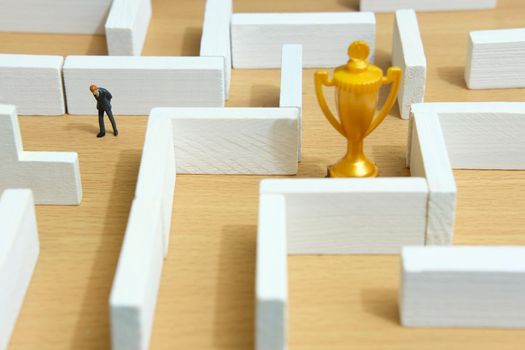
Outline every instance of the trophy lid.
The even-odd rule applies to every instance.
[[[349,46],[348,51],[349,59],[346,65],[339,66],[335,69],[334,74],[333,81],[336,86],[350,88],[360,86],[373,86],[380,85],[383,75],[382,70],[378,67],[369,63],[368,59],[370,52],[369,45],[363,41],[355,41]]]

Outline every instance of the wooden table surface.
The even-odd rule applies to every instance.
[[[97,122],[94,116],[20,117],[24,145],[27,150],[74,151],[79,153],[84,199],[78,207],[37,206],[41,254],[12,338],[10,349],[109,349],[108,299],[136,182],[147,117],[118,116],[120,134],[116,139],[110,134],[103,139],[96,139]],[[169,257],[165,260],[151,343],[151,349],[251,349],[254,343],[254,287],[258,186],[261,176],[199,176],[181,175],[177,179]],[[491,330],[411,329],[401,327],[398,316],[399,258],[395,256],[306,256],[289,258],[289,349],[524,349],[525,330]],[[427,101],[525,101],[525,90],[467,90],[463,76],[468,31],[484,29],[525,27],[525,2],[518,0],[500,0],[496,10],[468,12],[419,13],[418,17],[428,61]],[[520,171],[455,171],[458,190],[458,203],[455,244],[525,245],[525,173]],[[144,55],[198,55],[204,7],[204,0],[153,0],[154,13],[144,51]],[[343,155],[344,141],[328,124],[318,108],[313,89],[313,70],[303,70],[303,157],[297,177],[324,177],[327,166]],[[106,54],[105,37],[98,36],[1,33],[0,53],[73,54]],[[408,121],[400,120],[397,108],[367,141],[366,150],[382,169],[382,176],[406,176],[410,173],[404,166]],[[280,73],[276,70],[233,70],[229,106],[278,106]],[[340,11],[356,10],[358,1],[332,0],[272,0],[264,1],[234,0],[235,12]],[[385,68],[390,64],[393,14],[377,14],[377,64]]]

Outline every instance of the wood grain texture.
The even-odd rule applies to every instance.
[[[108,299],[134,193],[146,125],[146,117],[124,118],[117,114],[120,136],[96,140],[98,127],[92,116],[58,117],[20,117],[25,149],[30,150],[62,151],[66,149],[78,152],[84,187],[83,204],[78,207],[36,207],[42,252],[12,337],[10,350],[74,350],[110,349],[110,336]],[[259,177],[245,176],[182,175],[177,177],[170,253],[164,264],[151,344],[152,349],[246,350],[254,346],[254,315],[256,235]],[[501,330],[414,330],[400,327],[397,301],[400,260],[394,256],[289,256],[289,349],[437,350],[445,348],[449,350],[514,350],[525,344],[525,332]],[[426,101],[524,101],[525,90],[467,90],[464,78],[467,33],[474,30],[523,27],[525,4],[519,0],[500,0],[496,10],[454,13],[454,20],[450,20],[450,13],[417,13],[427,57],[428,69]],[[489,171],[457,170],[458,204],[455,237],[456,244],[524,245],[525,173],[518,171]],[[198,55],[204,8],[204,0],[153,0],[153,15],[144,48],[143,55]],[[326,166],[338,160],[346,149],[345,141],[326,121],[317,105],[313,85],[313,70],[304,70],[303,75],[303,157],[297,176],[323,178],[326,174]],[[5,53],[25,53],[67,55],[106,54],[104,36],[79,36],[0,33],[1,51]],[[366,153],[380,166],[382,176],[409,176],[405,161],[407,125],[396,109],[365,142]],[[260,107],[278,107],[280,71],[276,70],[233,70],[229,106]],[[348,11],[359,8],[356,0],[308,0],[268,1],[234,0],[234,12]],[[377,14],[377,64],[384,68],[391,64],[393,14]]]

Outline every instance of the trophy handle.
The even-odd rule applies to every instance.
[[[373,131],[377,128],[386,117],[394,104],[399,90],[402,73],[401,69],[398,67],[390,67],[387,72],[387,77],[383,78],[382,84],[387,84],[392,83],[391,89],[388,97],[383,107],[378,114],[374,119],[366,133],[365,137],[369,135]]]
[[[326,118],[335,129],[342,135],[346,138],[344,130],[341,124],[337,119],[332,113],[326,102],[322,89],[323,85],[328,87],[334,85],[333,82],[328,79],[328,73],[325,71],[317,71],[314,76],[315,80],[315,85],[316,95],[320,106]]]

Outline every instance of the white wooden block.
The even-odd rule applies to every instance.
[[[469,89],[523,88],[525,88],[525,28],[520,28],[516,29],[511,29],[480,31],[471,32],[469,36],[469,42],[465,74],[465,79]]]
[[[171,228],[172,208],[176,174],[173,138],[170,119],[151,117],[148,122],[135,195],[130,215],[109,303],[111,316],[112,349],[138,350],[148,349],[152,328],[163,263],[163,257],[167,255]]]
[[[302,107],[302,45],[288,44],[282,46],[281,76],[280,107],[295,107],[301,109]]]
[[[295,108],[154,108],[151,113],[150,118],[168,118],[172,121],[173,139],[175,151],[177,173],[204,174],[232,174],[285,175],[296,174],[298,167],[298,131],[299,111]]]
[[[437,114],[422,115],[413,107],[414,116],[410,120],[412,136],[409,144],[411,149],[410,158],[411,176],[425,177],[428,183],[429,192],[427,218],[426,245],[447,245],[453,243],[453,229],[455,220],[456,198],[456,185],[449,160],[445,143]]]
[[[0,191],[10,188],[29,188],[33,191],[36,204],[48,204],[65,205],[80,204],[82,193],[78,157],[77,153],[67,152],[32,152],[24,151],[15,106],[11,105],[0,105],[0,165]]]
[[[457,247],[407,247],[403,249],[400,301],[401,324],[410,327],[462,327],[525,328],[525,248],[521,247]]]
[[[468,10],[489,9],[497,7],[497,0],[442,0],[438,1],[434,0],[360,0],[360,11],[387,12],[392,12],[401,9],[413,9],[417,11],[449,11]]]
[[[231,54],[231,39],[230,28],[232,13],[232,0],[207,0],[206,3],[200,48],[200,56],[224,57],[224,66],[225,79],[224,77],[226,99],[229,95],[232,63]]]
[[[173,198],[175,189],[176,179],[175,157],[171,121],[166,118],[149,117],[142,154],[142,158],[136,187],[135,198],[144,199],[160,202],[164,251],[164,256],[167,256],[168,251],[172,216]]]
[[[106,38],[109,55],[124,56],[140,56],[144,45],[152,13],[151,4],[151,0],[114,0],[105,25]]]
[[[422,178],[375,178],[373,179],[304,179],[282,180],[262,180],[261,185],[261,194],[283,194],[286,200],[287,242],[288,254],[398,254],[403,245],[423,245],[425,241],[426,220],[428,193],[427,182]]]
[[[104,34],[104,23],[108,14],[112,0],[1,0],[0,23],[0,31],[15,32],[37,32],[60,33],[97,34]]]
[[[327,12],[323,13],[233,13],[231,30],[232,40],[232,55],[234,68],[278,68],[281,63],[281,52],[283,44],[301,44],[303,48],[303,63],[305,68],[320,67],[334,67],[346,63],[348,59],[347,51],[350,44],[356,40],[364,40],[370,45],[371,51],[370,61],[373,61],[373,54],[375,50],[375,17],[373,13],[348,12],[332,13]]]
[[[67,56],[63,68],[68,114],[97,114],[96,102],[88,87],[93,84],[106,88],[113,94],[112,102],[114,115],[148,115],[152,107],[182,107],[186,106],[219,107],[224,106],[224,63],[222,57],[176,57],[90,56]]]
[[[302,45],[283,45],[282,52],[281,74],[280,107],[294,107],[299,109],[298,133],[298,153],[299,162],[301,159],[301,151],[302,145],[301,141],[302,137]]]
[[[63,57],[59,56],[31,55],[5,54],[0,54],[0,103],[16,105],[19,113],[23,115],[63,115],[65,112],[65,105],[61,70],[62,72]]]
[[[456,189],[452,169],[498,169],[521,170],[525,169],[525,143],[522,136],[525,131],[525,103],[489,102],[485,103],[425,103],[412,105],[412,117],[410,123],[407,159],[413,176],[425,176],[429,183],[430,195],[428,217],[427,244],[448,244],[452,242],[455,213]]]
[[[496,105],[490,104],[484,104],[475,107],[479,112],[472,111],[463,113],[459,109],[454,113],[440,113],[440,120],[453,169],[497,169],[520,170],[525,169],[525,140],[523,136],[525,131],[525,103],[520,103],[514,106],[507,105],[507,108],[500,108]]]
[[[401,84],[398,96],[398,101],[401,117],[408,120],[410,113],[410,108],[413,103],[420,103],[424,100],[426,81],[426,70],[427,64],[416,15],[415,10],[400,10],[396,12],[395,18],[392,53],[392,65],[401,67],[403,73]]]
[[[525,103],[521,102],[512,103],[506,102],[476,102],[472,103],[429,103],[413,105],[416,115],[439,115],[439,120],[450,159],[451,166],[455,169],[490,169],[521,170],[525,169],[525,140],[522,136],[525,132]]]
[[[163,243],[161,209],[161,201],[151,201],[138,198],[134,200],[130,214],[109,301],[112,345],[112,350],[145,350],[149,348],[149,344],[163,264]]]
[[[39,255],[39,240],[35,214],[33,197],[31,191],[26,189],[5,190],[0,198],[0,311],[0,350],[8,349],[8,344],[17,319]]]
[[[256,290],[256,350],[283,350],[287,348],[287,310],[288,288],[287,265],[286,234],[286,210],[284,196],[276,194],[261,194],[259,205],[259,217],[257,241]]]

